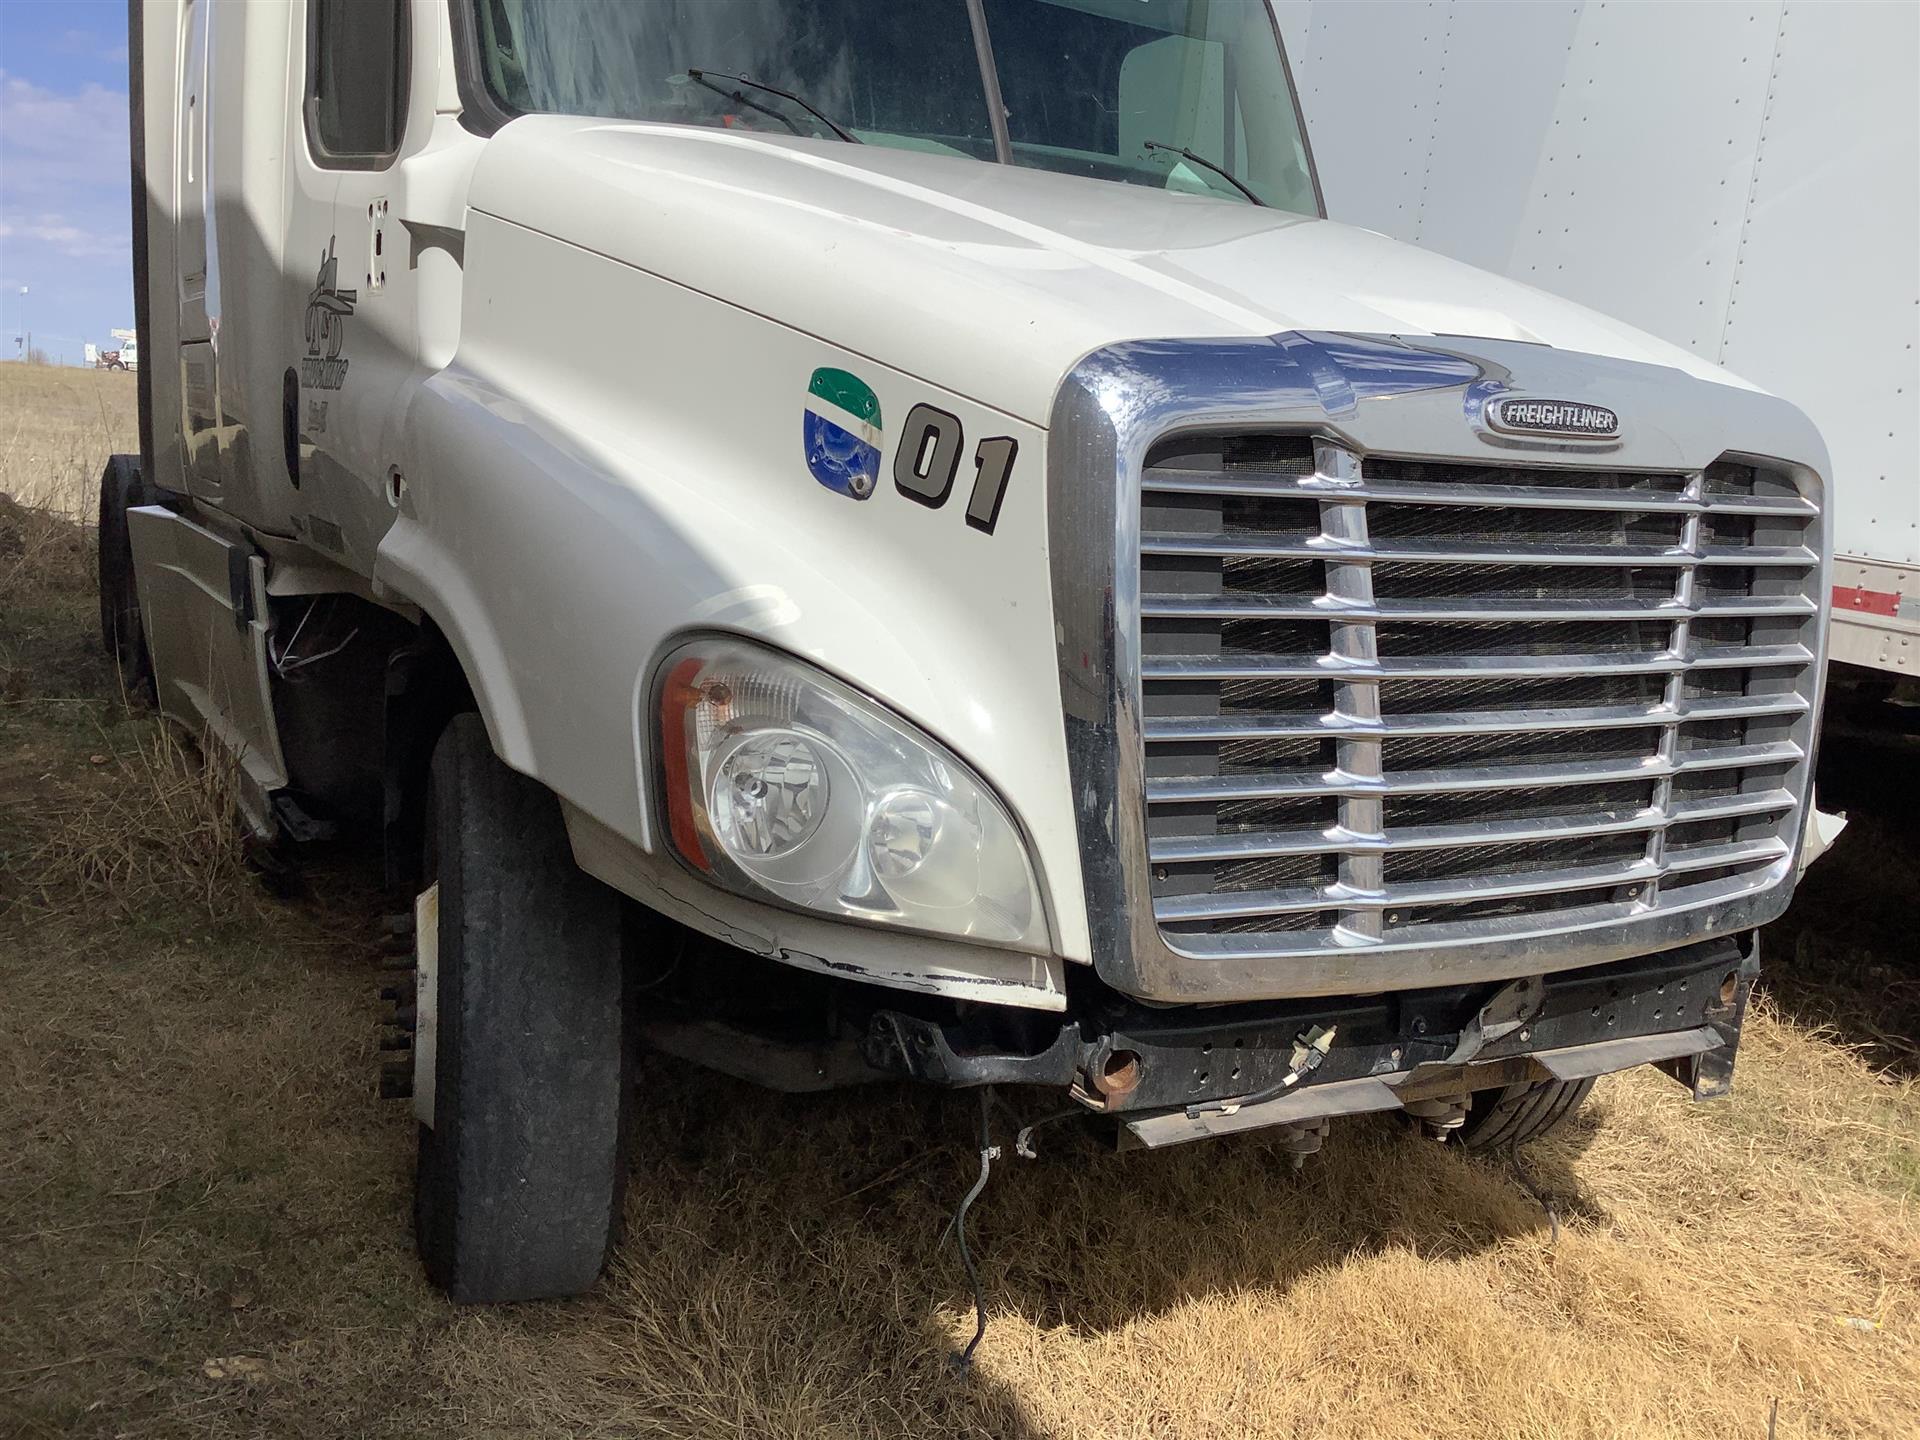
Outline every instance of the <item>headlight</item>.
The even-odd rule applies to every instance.
[[[693,642],[667,657],[656,690],[659,747],[670,843],[682,860],[737,893],[812,911],[1043,953],[1049,948],[1043,908],[1024,843],[1010,817],[981,781],[943,747],[862,695],[810,666],[747,642],[717,639]]]

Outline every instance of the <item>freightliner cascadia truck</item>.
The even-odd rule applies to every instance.
[[[1318,1149],[1330,1118],[1380,1110],[1469,1148],[1525,1141],[1567,1119],[1600,1074],[1652,1062],[1704,1097],[1725,1092],[1758,959],[1754,931],[1788,904],[1810,801],[1830,567],[1823,443],[1799,411],[1693,355],[1544,293],[1328,220],[1272,12],[1259,0],[671,0],[625,7],[565,0],[133,0],[131,34],[141,451],[107,467],[100,525],[103,632],[128,682],[231,763],[262,844],[338,831],[382,848],[414,937],[407,1088],[418,1120],[417,1242],[429,1276],[466,1301],[564,1295],[591,1285],[615,1234],[630,1158],[623,1140],[635,1047],[793,1091],[905,1078],[1099,1116],[1130,1147],[1254,1130],[1294,1156]]]

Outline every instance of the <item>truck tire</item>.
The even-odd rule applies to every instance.
[[[144,633],[126,513],[130,507],[152,503],[152,495],[141,473],[139,458],[127,455],[111,455],[101,475],[97,539],[101,635],[104,650],[117,669],[126,695],[150,705],[158,700],[151,652]]]
[[[493,1303],[576,1295],[592,1286],[617,1235],[626,1173],[624,1126],[633,1082],[618,899],[614,893],[576,868],[556,797],[495,757],[480,718],[468,712],[451,720],[431,756],[423,884],[438,887],[437,943],[421,982],[433,976],[432,1123],[418,1125],[415,1220],[417,1247],[429,1279],[458,1302]]]
[[[1473,1093],[1465,1122],[1451,1137],[1468,1150],[1489,1150],[1529,1143],[1562,1126],[1585,1100],[1594,1086],[1593,1076],[1579,1080],[1526,1082]]]

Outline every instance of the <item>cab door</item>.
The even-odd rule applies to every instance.
[[[435,55],[418,56],[413,31],[421,20],[408,0],[306,0],[295,22],[292,70],[303,98],[289,116],[285,279],[283,416],[291,528],[307,542],[364,574],[371,570],[378,541],[392,521],[397,438],[415,372],[415,283],[396,210],[402,157],[425,142],[432,111],[430,81]]]
[[[208,289],[211,264],[208,223],[212,89],[213,0],[187,0],[181,10],[181,82],[176,91],[178,143],[174,176],[178,280],[176,294],[186,488],[199,499],[216,499],[219,492],[217,379],[209,318]]]

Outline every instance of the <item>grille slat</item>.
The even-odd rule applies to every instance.
[[[1413,658],[1387,656],[1367,663],[1324,654],[1286,654],[1232,653],[1216,655],[1153,654],[1143,660],[1143,678],[1155,681],[1189,680],[1204,681],[1251,680],[1275,678],[1474,679],[1603,672],[1660,674],[1711,670],[1802,666],[1812,662],[1812,654],[1804,645],[1697,648],[1684,656],[1665,651],[1571,653],[1547,655],[1437,655]]]
[[[1242,714],[1192,718],[1158,717],[1144,721],[1147,742],[1254,740],[1282,736],[1330,735],[1419,736],[1490,734],[1544,730],[1639,727],[1655,724],[1797,715],[1808,711],[1808,701],[1795,693],[1690,700],[1673,709],[1664,700],[1644,704],[1396,715],[1370,718],[1333,712],[1318,713]]]
[[[1189,493],[1357,504],[1370,502],[1490,508],[1497,507],[1614,511],[1627,513],[1696,514],[1812,518],[1819,512],[1812,503],[1798,496],[1709,495],[1697,501],[1673,492],[1597,489],[1582,491],[1547,486],[1404,483],[1333,484],[1319,477],[1285,478],[1239,472],[1158,468],[1143,477],[1144,490],[1161,493]]]
[[[1308,796],[1357,794],[1408,795],[1597,784],[1695,772],[1705,773],[1793,763],[1804,757],[1799,745],[1789,741],[1768,744],[1729,746],[1685,752],[1668,761],[1656,755],[1544,765],[1496,766],[1472,769],[1399,771],[1379,780],[1362,779],[1333,770],[1276,772],[1219,776],[1166,776],[1149,780],[1146,794],[1150,804],[1215,803]]]
[[[1818,604],[1806,595],[1710,597],[1692,604],[1670,599],[1606,600],[1575,597],[1551,602],[1518,599],[1374,600],[1363,603],[1322,596],[1294,597],[1249,593],[1196,598],[1149,591],[1142,597],[1142,615],[1147,618],[1184,619],[1314,619],[1328,621],[1397,621],[1469,622],[1490,620],[1569,623],[1599,620],[1638,620],[1661,621],[1692,617],[1804,618],[1817,614]]]
[[[1742,461],[1690,474],[1365,457],[1302,435],[1186,437],[1143,471],[1140,609],[1148,851],[1156,917],[1173,949],[1288,954],[1390,943],[1457,943],[1479,923],[1506,931],[1642,914],[1693,895],[1704,903],[1767,883],[1784,855],[1804,791],[1806,750],[1799,740],[1814,686],[1818,508],[1788,480]]]
[[[1797,803],[1789,792],[1777,790],[1673,802],[1666,810],[1649,805],[1640,808],[1523,820],[1484,820],[1458,825],[1405,825],[1374,834],[1357,834],[1337,825],[1325,829],[1222,834],[1212,837],[1170,837],[1154,840],[1149,849],[1154,863],[1237,860],[1269,856],[1452,848],[1488,844],[1520,844],[1591,835],[1647,831],[1673,825],[1782,812]]]
[[[1476,565],[1633,566],[1723,565],[1803,568],[1817,564],[1819,558],[1804,546],[1710,546],[1693,553],[1673,546],[1639,546],[1623,544],[1585,549],[1553,546],[1474,546],[1446,542],[1409,540],[1348,546],[1319,536],[1296,539],[1254,537],[1246,534],[1192,534],[1156,532],[1142,536],[1141,551],[1146,555],[1240,557],[1358,562],[1405,562]]]
[[[1391,907],[1462,904],[1480,900],[1540,896],[1612,885],[1629,886],[1647,881],[1657,873],[1652,863],[1643,856],[1620,864],[1576,866],[1527,872],[1494,878],[1477,875],[1397,885],[1392,893],[1354,893],[1333,885],[1314,888],[1173,897],[1155,907],[1162,922],[1186,922],[1344,908],[1386,909]],[[1760,840],[1703,845],[1669,851],[1665,866],[1669,874],[1770,863],[1788,854],[1786,842],[1772,837]]]

